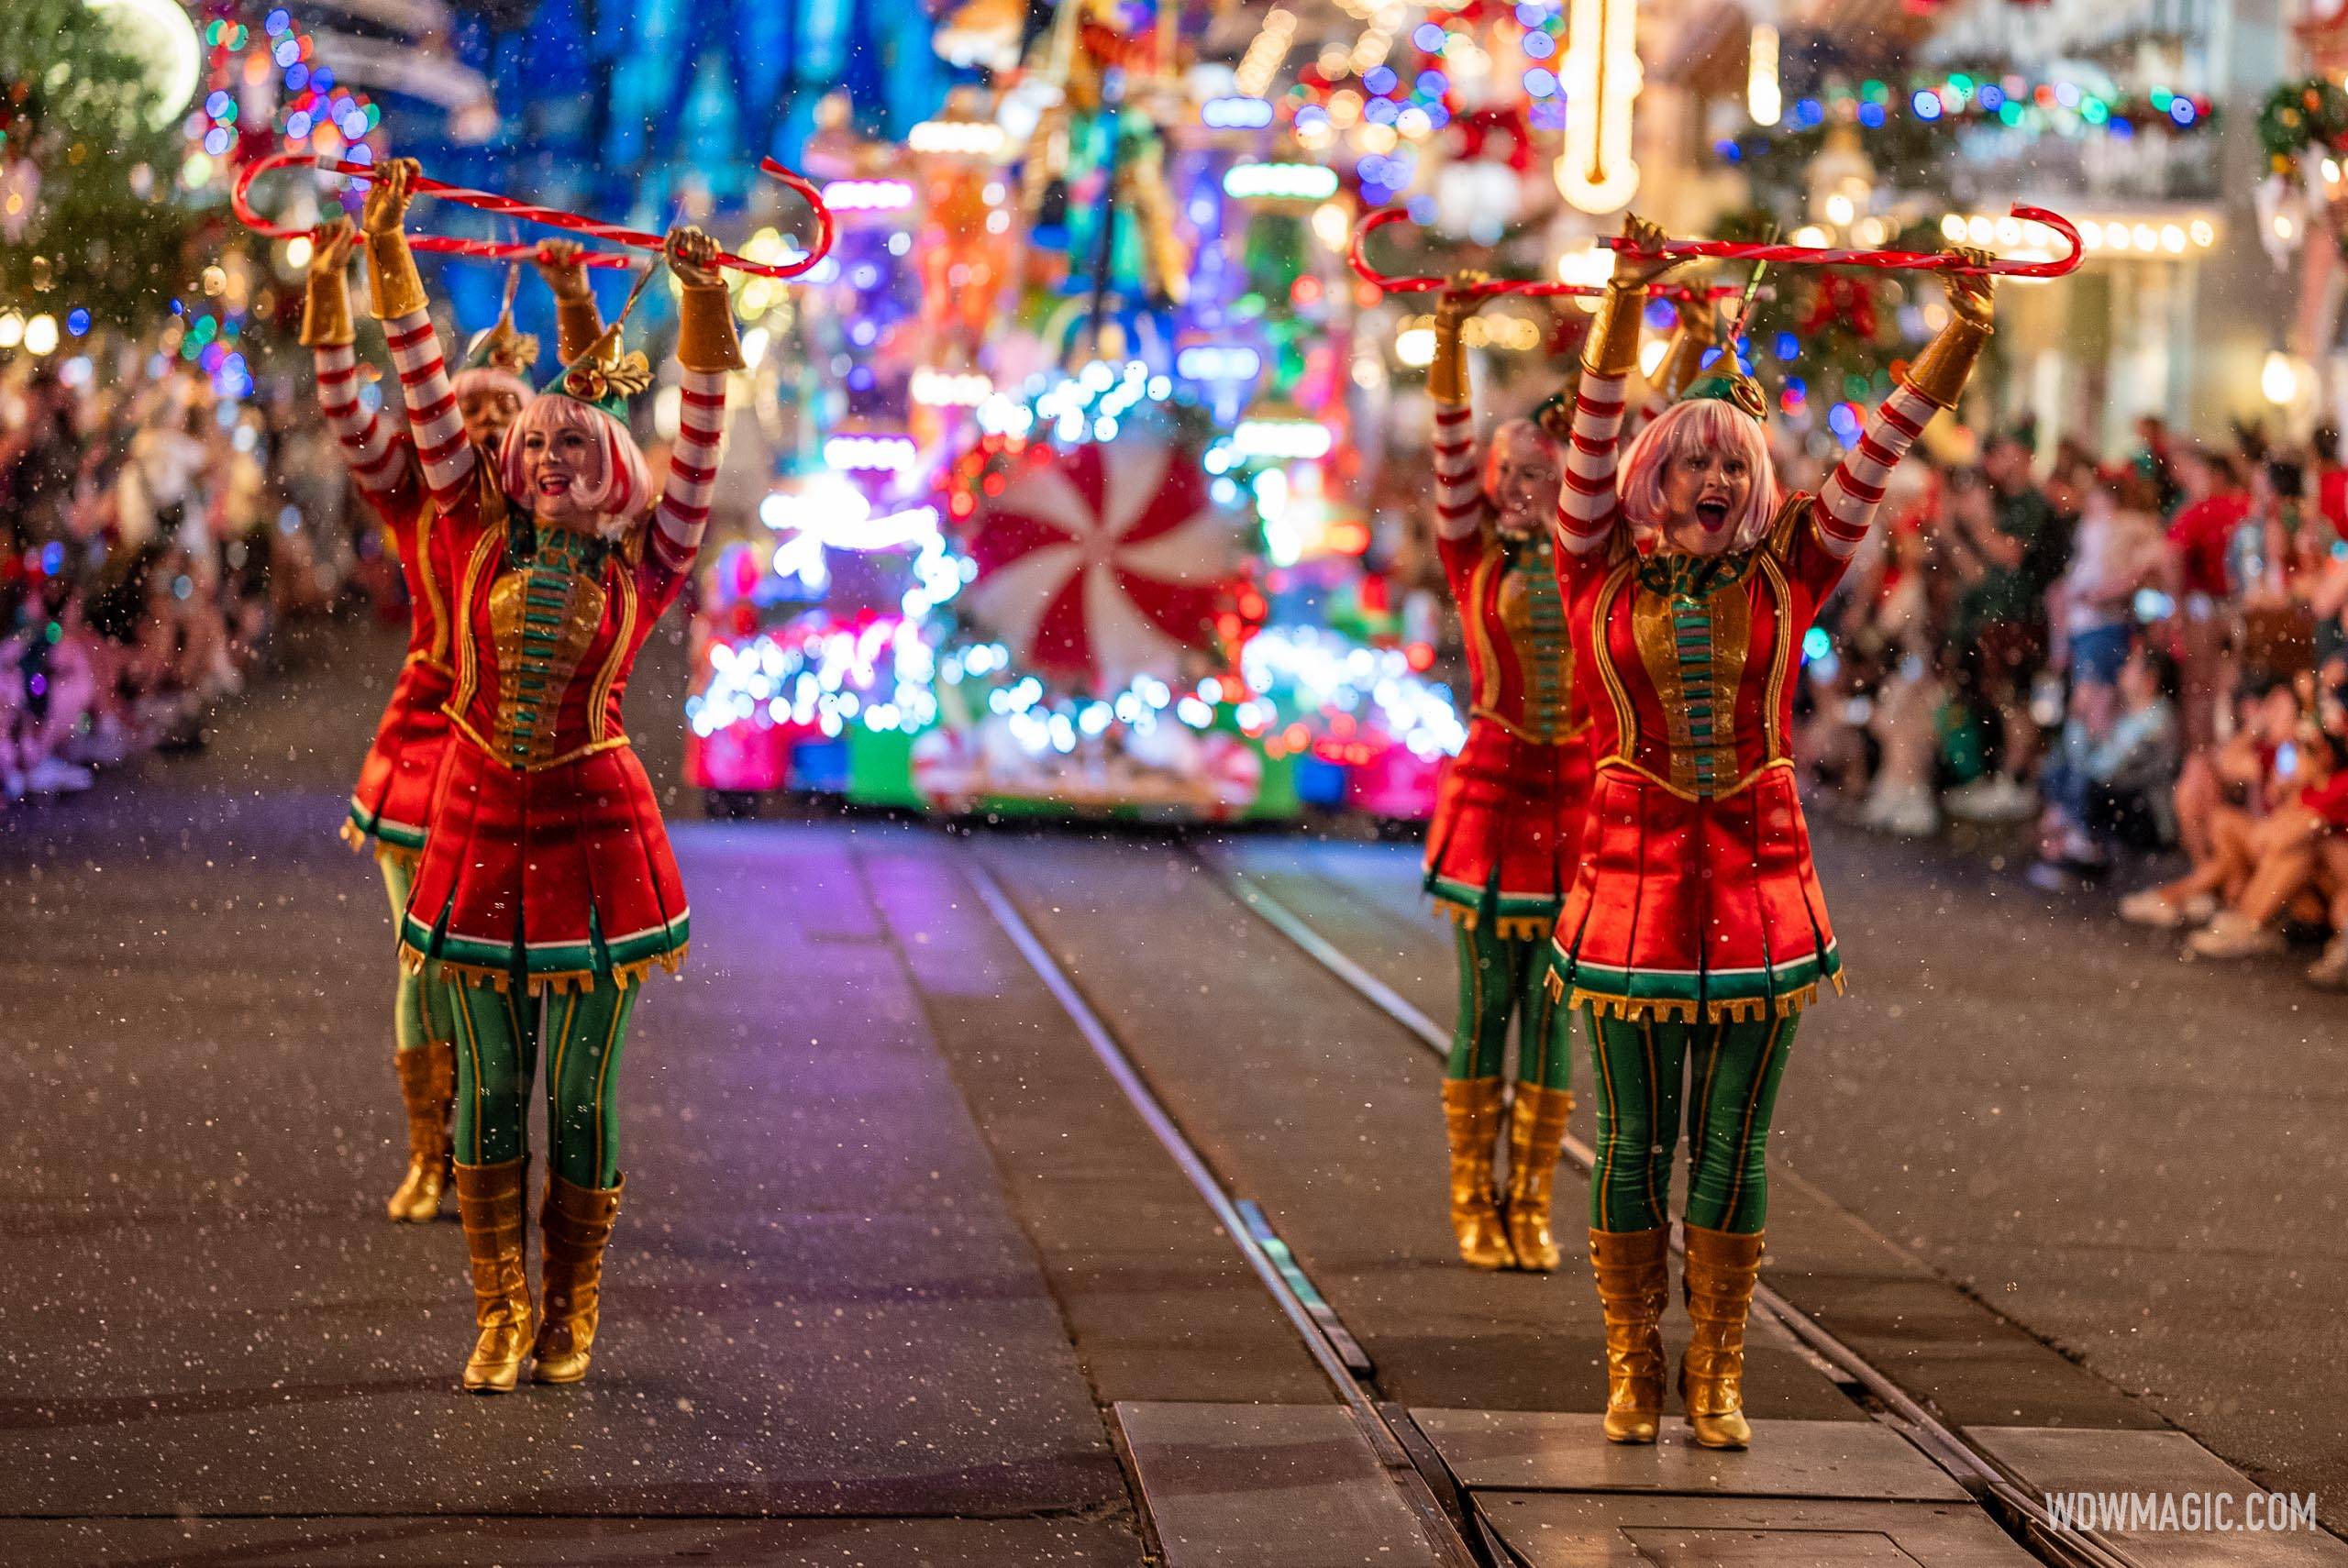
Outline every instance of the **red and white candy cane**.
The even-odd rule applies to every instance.
[[[2017,204],[2010,208],[2011,218],[2045,226],[2068,243],[2070,254],[2041,261],[1998,259],[1980,264],[1952,253],[1824,248],[1785,244],[1670,240],[1652,251],[1619,236],[1603,241],[1613,251],[1644,259],[1656,257],[1765,262],[1774,265],[1840,266],[2042,279],[2066,275],[2080,264],[2084,247],[2073,223],[2053,211]]]
[[[410,189],[476,209],[561,229],[590,238],[655,252],[665,251],[666,237],[588,218],[566,211],[524,203],[497,193],[460,187],[420,175],[412,181]],[[717,255],[714,265],[785,282],[810,271],[830,251],[836,232],[832,214],[814,184],[770,157],[761,161],[760,171],[788,186],[805,199],[817,219],[817,240],[803,257],[787,263],[760,262],[726,252]],[[374,166],[281,150],[248,164],[231,189],[232,206],[240,221],[258,232],[281,239],[309,232],[272,225],[251,209],[248,194],[252,180],[264,171],[306,162],[322,171],[365,180],[380,173]],[[479,241],[422,233],[409,237],[412,248],[478,259],[504,260],[532,256],[537,248],[527,243]],[[608,253],[588,253],[578,259],[584,266],[625,269],[632,264],[627,258]]]
[[[1439,291],[1451,286],[1448,279],[1434,276],[1391,276],[1378,271],[1366,258],[1365,241],[1377,229],[1409,215],[1404,208],[1388,207],[1367,213],[1357,225],[1346,257],[1353,270],[1363,280],[1389,293],[1415,293]],[[1494,280],[1470,286],[1466,292],[1475,297],[1508,294],[1545,297],[1597,296],[1604,292],[1602,286],[1554,282]],[[1687,284],[1658,282],[1648,286],[1649,296],[1679,300],[1733,298],[1743,291],[1734,285],[1717,285],[1700,291]]]

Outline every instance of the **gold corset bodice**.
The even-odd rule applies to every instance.
[[[603,623],[608,599],[601,579],[609,549],[601,539],[562,529],[541,529],[532,558],[500,573],[489,592],[489,614],[499,668],[498,700],[492,746],[497,757],[518,769],[537,766],[576,747],[585,736],[562,736],[558,723],[563,700]]]

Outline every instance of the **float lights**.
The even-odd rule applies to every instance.
[[[1274,109],[1268,100],[1254,96],[1228,96],[1210,99],[1201,105],[1200,117],[1202,124],[1214,129],[1257,129],[1268,127],[1274,118]]]
[[[843,180],[827,183],[821,192],[825,204],[836,211],[891,211],[909,208],[914,204],[914,187],[906,182],[891,180]]]
[[[1758,23],[1751,31],[1748,58],[1747,106],[1750,116],[1756,126],[1772,127],[1780,122],[1783,105],[1779,76],[1779,34],[1774,27]]]
[[[925,367],[914,370],[910,381],[911,397],[918,404],[936,407],[978,407],[995,392],[991,379],[980,372],[956,372]]]
[[[825,461],[833,469],[847,471],[871,471],[903,472],[912,469],[918,460],[917,446],[911,437],[903,436],[838,435],[828,437],[825,444]]]
[[[1336,194],[1340,180],[1335,169],[1314,164],[1264,162],[1237,163],[1224,174],[1223,184],[1225,195],[1236,200],[1258,199],[1323,202]]]
[[[1334,447],[1334,437],[1326,426],[1316,421],[1301,419],[1242,419],[1230,438],[1231,448],[1243,458],[1253,460],[1314,460],[1327,456]]]
[[[907,146],[915,152],[984,157],[997,155],[1005,145],[1006,136],[1002,127],[994,122],[980,120],[928,120],[915,125],[907,132]]]
[[[1639,168],[1631,156],[1633,104],[1642,83],[1642,69],[1635,45],[1636,0],[1571,0],[1560,83],[1574,111],[1566,119],[1564,150],[1554,165],[1556,182],[1567,203],[1591,214],[1611,214],[1627,205],[1639,186]]]

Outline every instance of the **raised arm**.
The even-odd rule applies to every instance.
[[[1888,477],[1934,414],[1955,403],[1991,331],[1992,282],[1985,274],[1953,274],[1947,278],[1952,317],[1871,417],[1857,444],[1845,454],[1820,492],[1817,522],[1820,544],[1835,559],[1849,559],[1874,523]]]
[[[1705,356],[1716,347],[1719,328],[1711,301],[1700,295],[1676,302],[1678,324],[1653,376],[1648,378],[1648,395],[1642,412],[1646,419],[1654,418],[1678,398],[1701,374]]]
[[[1619,257],[1585,343],[1558,514],[1558,540],[1565,552],[1578,557],[1603,548],[1611,537],[1619,514],[1616,474],[1628,380],[1636,366],[1646,284],[1676,263],[1666,259],[1634,261]],[[1623,235],[1645,248],[1657,248],[1665,237],[1657,226],[1626,215]]]
[[[583,249],[577,242],[551,239],[540,242],[532,262],[556,301],[558,364],[567,367],[581,358],[602,335],[604,325],[583,265],[578,260]]]
[[[671,232],[668,248],[670,265],[682,285],[677,356],[682,373],[679,427],[662,497],[656,512],[653,544],[668,568],[681,572],[689,566],[699,547],[710,513],[725,419],[728,372],[744,368],[727,293],[712,264],[719,248],[697,228],[683,227]]]
[[[322,413],[341,447],[354,480],[370,495],[382,496],[396,490],[411,470],[406,450],[379,411],[366,409],[360,403],[346,270],[356,235],[349,217],[339,217],[316,233],[308,270],[301,341],[313,348]]]
[[[1434,316],[1434,355],[1429,365],[1427,386],[1433,404],[1433,449],[1435,487],[1435,531],[1440,539],[1460,539],[1477,533],[1485,513],[1474,435],[1470,384],[1463,337],[1466,323],[1480,307],[1485,299],[1469,292],[1486,275],[1462,271],[1438,296]]]
[[[368,239],[368,262],[374,315],[383,324],[425,479],[436,500],[446,505],[459,497],[474,471],[477,454],[467,440],[442,350],[402,226],[418,166],[412,160],[391,160],[381,165],[368,193],[360,222]]]

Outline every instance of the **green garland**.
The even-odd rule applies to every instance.
[[[2337,83],[2320,76],[2279,85],[2265,99],[2258,118],[2259,138],[2276,173],[2288,173],[2298,155],[2309,149],[2333,155],[2348,153],[2348,93]]]

